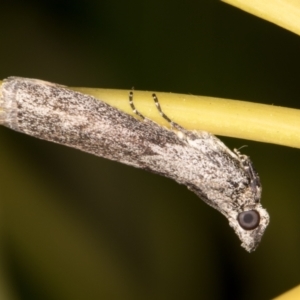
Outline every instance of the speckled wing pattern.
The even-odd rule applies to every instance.
[[[0,124],[31,136],[75,148],[92,154],[140,168],[171,178],[181,184],[185,185],[208,204],[221,212],[227,219],[242,242],[242,246],[250,252],[256,249],[269,222],[269,216],[266,210],[260,205],[261,191],[260,179],[249,158],[238,151],[231,151],[216,136],[204,131],[188,131],[178,125],[171,129],[165,128],[148,119],[139,120],[93,97],[69,89],[63,86],[39,80],[15,77],[8,77],[3,83],[0,92]]]

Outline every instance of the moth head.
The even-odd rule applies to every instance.
[[[230,216],[229,221],[230,225],[235,231],[238,236],[242,242],[242,246],[249,252],[251,252],[255,250],[259,244],[263,235],[265,230],[269,223],[269,215],[265,209],[260,204],[256,204],[256,205],[248,208],[244,208],[244,211],[236,212]]]

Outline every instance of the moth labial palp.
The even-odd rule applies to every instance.
[[[0,91],[0,124],[17,131],[38,138],[78,149],[92,154],[156,173],[170,178],[181,184],[185,185],[205,202],[221,212],[227,219],[242,242],[242,246],[250,252],[256,249],[269,222],[269,216],[266,210],[260,205],[261,191],[260,179],[248,156],[241,154],[237,151],[232,151],[213,135],[205,131],[193,131],[187,130],[173,121],[162,111],[157,96],[153,95],[154,102],[161,116],[169,122],[171,129],[165,128],[143,116],[135,107],[133,100],[133,91],[129,95],[129,103],[134,113],[139,116],[139,120],[92,96],[75,91],[63,86],[40,80],[16,77],[9,77],[3,81]]]

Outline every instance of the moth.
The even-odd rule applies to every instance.
[[[205,131],[190,131],[185,129],[171,120],[163,113],[157,97],[153,93],[153,98],[159,113],[171,124],[171,129],[163,127],[145,117],[135,108],[133,100],[133,92],[129,92],[129,103],[138,119],[131,116],[91,96],[71,90],[64,86],[34,79],[15,77],[9,77],[3,81],[0,91],[0,124],[17,131],[38,138],[75,148],[99,156],[159,174],[173,179],[179,183],[185,185],[205,202],[222,213],[228,220],[230,225],[241,240],[243,247],[250,252],[254,251],[260,242],[269,221],[269,215],[260,202],[262,189],[259,177],[249,157],[236,150],[232,151],[222,142],[213,135]]]

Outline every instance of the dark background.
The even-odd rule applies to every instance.
[[[263,186],[263,206],[267,208],[271,216],[271,222],[257,251],[251,254],[246,252],[223,216],[208,206],[185,188],[168,179],[71,149],[22,135],[5,128],[0,128],[0,196],[1,210],[0,287],[5,299],[246,299],[269,299],[300,283],[299,186],[299,150],[280,146],[236,139],[222,138],[230,148],[249,145],[243,152],[250,156],[259,172]],[[216,0],[186,1],[102,1],[0,0],[0,79],[11,75],[37,78],[72,86],[130,89],[133,85],[138,89],[212,96],[299,108],[300,37],[283,29]]]

